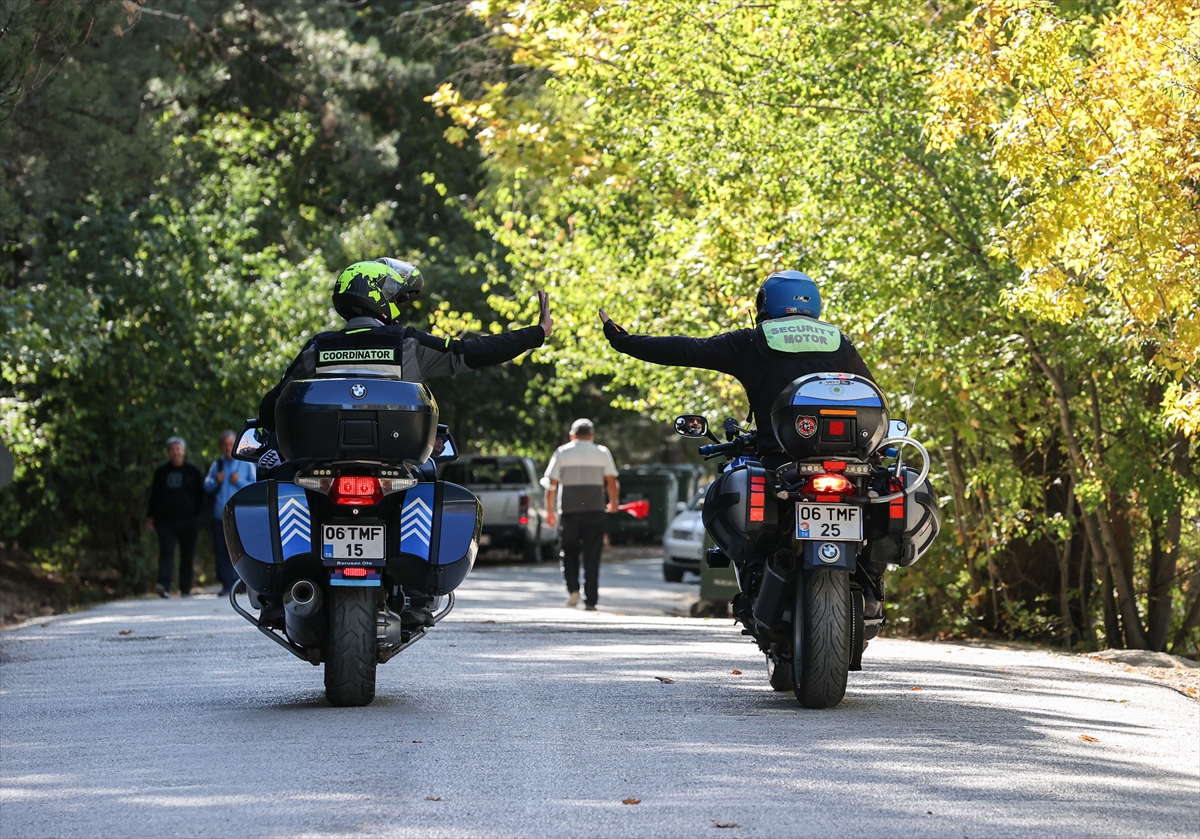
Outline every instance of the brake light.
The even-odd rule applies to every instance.
[[[350,578],[365,578],[367,575],[367,569],[364,567],[346,567],[342,569],[342,576]]]
[[[529,521],[528,513],[529,503],[529,496],[523,492],[519,497],[519,525],[527,525]]]
[[[383,492],[378,478],[369,476],[340,476],[334,481],[330,496],[337,505],[364,506],[377,504],[383,498]]]
[[[854,484],[844,475],[827,473],[813,476],[803,487],[802,492],[806,494],[820,496],[835,496],[833,500],[837,500],[841,496],[854,494],[855,490]]]

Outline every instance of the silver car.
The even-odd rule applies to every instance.
[[[705,490],[701,489],[694,496],[691,501],[669,524],[663,538],[663,579],[669,582],[682,582],[685,572],[700,573],[700,563],[703,556],[705,534],[702,518]]]

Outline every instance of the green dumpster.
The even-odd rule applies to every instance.
[[[678,495],[678,483],[674,472],[656,467],[636,467],[620,471],[618,478],[620,486],[619,503],[623,504],[639,501],[649,502],[648,515],[640,519],[625,512],[609,513],[606,517],[606,530],[612,543],[652,543],[660,541],[671,519],[676,515],[675,502]]]
[[[727,568],[710,569],[706,560],[702,560],[700,572],[701,579],[699,596],[701,603],[711,604],[717,608],[709,607],[708,613],[727,614],[728,604],[738,592],[739,588],[732,564]],[[705,551],[714,546],[711,536],[706,531],[704,545]]]

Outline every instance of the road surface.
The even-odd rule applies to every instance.
[[[555,567],[482,567],[464,584],[457,609],[431,635],[379,669],[378,699],[366,709],[334,709],[323,700],[321,671],[285,654],[214,597],[116,602],[0,635],[0,835],[6,837],[320,836],[717,837],[860,836],[1196,836],[1200,831],[1200,704],[1149,680],[1100,662],[1048,653],[892,640],[874,641],[840,708],[810,712],[767,687],[762,658],[729,621],[676,618],[696,589],[663,583],[654,559],[605,564],[599,614],[565,609]]]

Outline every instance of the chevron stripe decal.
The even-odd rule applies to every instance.
[[[433,525],[433,504],[434,483],[424,483],[408,491],[401,511],[400,530],[400,551],[429,560]]]
[[[301,488],[279,484],[279,498],[278,517],[282,550],[285,559],[294,555],[311,551],[311,519],[304,492]]]

